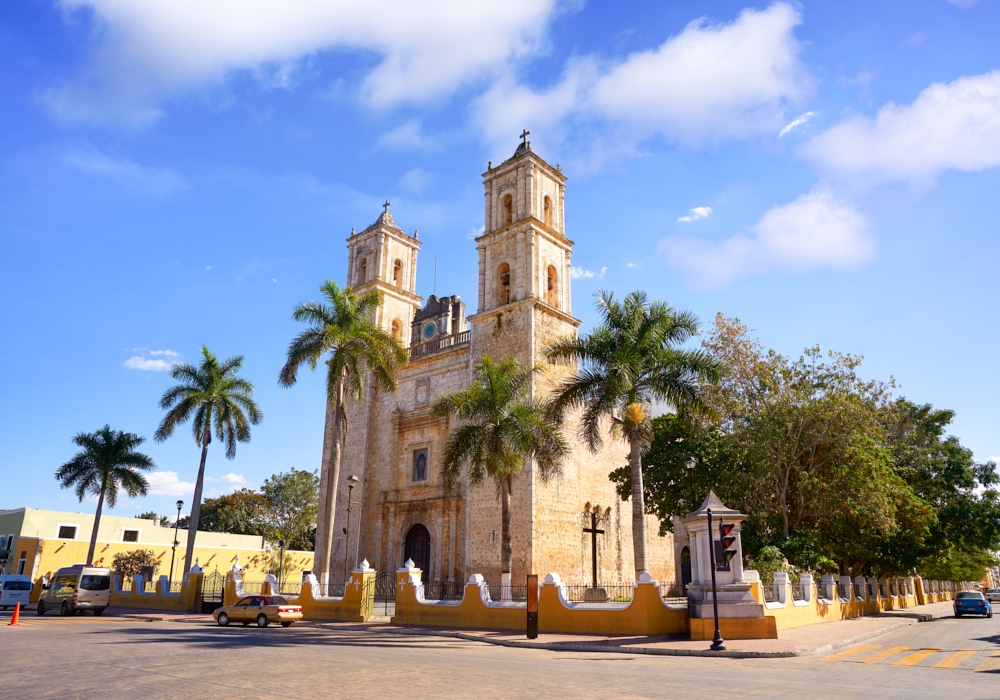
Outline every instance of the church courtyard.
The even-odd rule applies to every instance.
[[[39,618],[27,615],[20,627],[8,627],[8,612],[0,618],[0,646],[4,651],[5,668],[19,671],[4,675],[2,696],[24,698],[205,696],[220,698],[326,697],[383,698],[397,694],[454,698],[508,698],[526,695],[556,698],[687,698],[703,694],[736,697],[786,697],[979,698],[996,696],[1000,659],[992,655],[1000,626],[994,619],[957,620],[946,618],[911,624],[832,652],[789,658],[708,658],[510,648],[450,637],[351,630],[328,624],[298,626],[290,629],[219,628],[208,622],[177,622],[116,618]]]

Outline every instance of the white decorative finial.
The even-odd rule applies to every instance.
[[[413,558],[408,558],[404,564],[404,568],[410,569],[415,568],[415,564],[412,559]]]
[[[359,567],[366,570],[370,568],[370,565],[367,559],[363,559]]]

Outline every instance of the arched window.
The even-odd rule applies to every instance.
[[[421,580],[428,580],[430,576],[430,561],[431,549],[430,534],[426,527],[421,524],[416,524],[407,531],[404,543],[404,561],[412,560],[415,567],[421,570]]]
[[[547,269],[547,283],[546,302],[551,306],[558,308],[558,295],[557,274],[556,269],[553,265],[549,265]]]
[[[402,263],[400,259],[396,259],[394,263],[393,270],[393,281],[396,287],[402,287]]]
[[[502,207],[503,221],[502,226],[507,226],[513,223],[513,200],[511,194],[506,194],[502,200]]]
[[[391,334],[392,338],[398,342],[402,342],[402,327],[401,323],[398,319],[394,319],[391,324]]]
[[[549,196],[545,196],[543,204],[543,221],[547,226],[552,227],[552,202]]]
[[[363,257],[360,260],[358,266],[358,270],[356,286],[360,286],[364,284],[367,280],[367,259]]]
[[[510,302],[510,269],[509,264],[503,262],[498,269],[498,300],[500,305],[504,305]]]

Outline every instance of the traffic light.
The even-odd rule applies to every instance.
[[[736,556],[737,552],[735,545],[737,538],[731,534],[735,526],[734,524],[728,524],[720,521],[719,526],[719,532],[720,538],[716,543],[716,571],[730,571],[730,561]]]

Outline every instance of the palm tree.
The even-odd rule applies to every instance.
[[[298,369],[305,363],[314,371],[321,359],[327,367],[326,385],[328,405],[321,470],[314,568],[321,583],[327,583],[329,578],[334,522],[342,452],[347,432],[346,400],[348,396],[358,400],[362,399],[365,376],[370,373],[376,388],[393,393],[397,387],[397,371],[408,359],[407,351],[388,333],[379,328],[373,319],[384,298],[377,288],[359,297],[350,287],[342,288],[334,281],[328,280],[319,288],[328,303],[300,302],[291,314],[294,320],[308,323],[311,327],[297,335],[289,345],[286,362],[279,374],[279,386],[290,387],[296,383]]]
[[[83,449],[58,469],[55,475],[63,489],[75,485],[76,494],[81,502],[87,494],[99,496],[86,563],[92,565],[100,522],[105,501],[113,508],[117,502],[119,488],[123,489],[130,497],[143,496],[147,494],[148,482],[140,472],[154,468],[153,459],[135,449],[146,440],[135,434],[112,430],[108,424],[93,433],[79,433],[72,440]]]
[[[207,347],[203,345],[201,352],[203,357],[199,366],[184,363],[176,364],[170,376],[181,383],[166,391],[160,399],[160,408],[168,411],[154,435],[156,442],[163,442],[172,435],[176,427],[193,416],[192,430],[195,441],[201,449],[201,457],[189,521],[184,573],[188,572],[192,564],[196,536],[199,523],[208,446],[212,441],[213,422],[217,439],[226,444],[226,458],[234,459],[237,442],[247,442],[251,439],[250,425],[257,425],[263,416],[252,396],[254,388],[252,383],[239,375],[244,356],[234,356],[221,363]]]
[[[611,419],[612,432],[628,440],[630,453],[633,545],[636,577],[646,570],[644,504],[641,456],[644,441],[648,439],[647,410],[653,402],[663,402],[678,410],[709,412],[699,393],[699,382],[717,382],[720,369],[705,352],[677,348],[698,332],[699,320],[689,312],[676,310],[663,302],[648,302],[644,292],[635,291],[619,302],[610,291],[598,290],[595,306],[601,322],[589,335],[579,338],[565,338],[552,344],[546,353],[550,361],[575,361],[580,365],[577,373],[560,384],[553,394],[551,408],[558,416],[569,408],[583,407],[579,434],[594,453],[602,448],[601,426],[606,417]]]
[[[526,461],[535,460],[540,478],[545,481],[561,472],[561,460],[570,450],[557,424],[542,401],[530,397],[532,379],[538,368],[523,370],[516,359],[508,358],[498,362],[486,354],[476,366],[474,381],[467,389],[441,396],[432,408],[437,415],[446,416],[453,411],[462,424],[450,434],[445,447],[442,470],[447,491],[454,492],[463,467],[467,467],[469,486],[480,487],[487,478],[495,481],[500,498],[502,522],[501,569],[504,584],[508,584],[511,570],[510,500],[514,475],[520,474]]]

